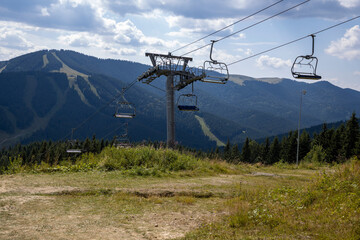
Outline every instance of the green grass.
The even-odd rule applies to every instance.
[[[126,148],[107,147],[99,154],[87,153],[82,155],[74,162],[69,159],[65,159],[58,164],[53,166],[43,163],[29,166],[22,164],[21,158],[16,158],[12,159],[7,171],[5,173],[9,174],[30,172],[35,173],[46,173],[61,172],[65,173],[74,172],[105,171],[118,171],[125,175],[132,176],[154,176],[161,177],[171,175],[181,176],[208,175],[223,173],[225,174],[238,172],[238,167],[219,160],[201,159],[194,156],[188,153],[183,153],[176,150],[168,149],[158,149],[148,146],[138,146],[140,147]]]
[[[108,147],[99,154],[84,154],[74,162],[65,161],[55,166],[44,165],[22,166],[20,159],[14,159],[8,174],[0,175],[0,218],[2,222],[0,229],[0,239],[43,239],[41,235],[53,239],[189,239],[360,239],[360,161],[355,158],[347,163],[335,166],[302,162],[299,167],[290,164],[280,163],[270,166],[244,164],[232,165],[222,161],[196,158],[192,155],[173,150],[142,147],[117,149]]]
[[[302,185],[286,184],[281,184],[275,187],[264,186],[251,189],[239,189],[239,196],[228,201],[229,215],[221,220],[203,227],[186,235],[185,239],[355,239],[360,239],[360,161],[355,159],[348,163],[337,167],[335,171],[329,173],[325,171],[309,182]]]

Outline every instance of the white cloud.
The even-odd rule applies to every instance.
[[[140,41],[144,36],[144,35],[141,30],[140,30],[129,20],[125,20],[127,21],[116,23],[113,31],[115,35],[114,39],[116,42],[124,44],[128,44],[132,42],[134,43],[135,42],[139,43]]]
[[[13,28],[3,27],[1,28],[0,29],[0,46],[3,47],[7,48],[23,50],[27,50],[33,47],[33,44],[27,40],[26,39],[23,32]]]
[[[360,76],[360,71],[355,71],[353,74],[356,76]]]
[[[200,19],[184,17],[179,15],[177,16],[173,15],[165,18],[165,19],[168,24],[170,28],[180,28],[180,30],[176,32],[169,33],[169,35],[176,36],[187,37],[191,34],[200,34],[204,35],[217,30],[225,27],[225,26],[229,25],[235,21],[234,19],[225,18],[213,19]],[[227,29],[222,31],[218,34],[227,34],[231,33],[232,27],[230,27]],[[245,35],[241,33],[235,37],[245,37]]]
[[[246,57],[247,56],[249,56],[253,55],[253,51],[249,48],[247,48],[245,52]]]
[[[83,32],[79,32],[81,33],[76,33],[60,36],[58,39],[58,41],[69,46],[76,47],[80,47],[101,46],[103,42],[102,41],[100,36],[87,33]]]
[[[341,59],[353,60],[354,59],[360,59],[360,30],[359,25],[356,25],[350,29],[348,29],[342,38],[336,41],[332,41],[330,45],[325,51],[329,54],[337,57]]]
[[[46,8],[41,8],[41,15],[44,16],[50,16],[50,13],[49,13],[47,8],[45,7]]]
[[[137,51],[135,49],[129,48],[119,48],[121,49],[111,48],[113,49],[109,49],[112,54],[126,56],[133,56],[137,54]]]
[[[162,47],[166,47],[170,48],[175,46],[176,42],[167,42],[162,39],[155,37],[146,36],[132,21],[128,20],[121,22],[115,22],[108,19],[107,22],[107,31],[115,36],[113,38],[116,43],[123,44],[134,45],[132,46],[146,45]]]
[[[360,6],[360,0],[338,0],[338,2],[339,2],[341,6],[348,8],[352,8],[355,7]]]
[[[291,60],[284,60],[280,58],[272,57],[271,57],[267,55],[261,55],[256,61],[256,62],[259,67],[269,67],[278,69],[280,68],[287,67],[291,67],[292,63]]]

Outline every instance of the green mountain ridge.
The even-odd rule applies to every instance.
[[[106,107],[103,107],[126,86],[150,66],[142,64],[120,60],[102,59],[67,50],[44,50],[24,55],[7,61],[0,62],[0,146],[11,145],[17,142],[26,142],[44,139],[68,139],[72,128],[77,127],[86,119],[99,109],[104,108],[90,120],[75,131],[74,138],[83,138],[95,135],[100,138],[106,135],[111,137],[119,133],[114,130],[126,121],[112,118],[116,107],[116,101]],[[347,119],[353,111],[360,112],[360,92],[348,89],[342,89],[323,81],[312,84],[277,78],[254,78],[233,74],[227,84],[221,85],[198,82],[194,84],[200,110],[197,114],[202,118],[219,141],[242,142],[246,137],[259,138],[280,134],[297,128],[300,92],[304,88],[308,93],[303,98],[303,109],[302,126],[307,127],[325,122],[332,122]],[[164,93],[145,84],[137,83],[126,92],[126,99],[135,104],[138,116],[129,122],[129,137],[134,141],[150,140],[157,141],[165,141],[166,137]],[[185,113],[176,111],[176,140],[185,146],[207,149],[215,147],[216,142],[210,140],[204,133],[194,113]],[[164,89],[165,81],[160,79],[153,82],[156,87]],[[186,88],[177,94],[188,92]]]

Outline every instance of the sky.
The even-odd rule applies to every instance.
[[[100,58],[107,58],[133,61],[150,65],[150,60],[145,56],[145,52],[165,54],[170,53],[180,56],[190,51],[235,32],[236,34],[214,44],[212,58],[227,64],[240,60],[321,30],[356,16],[360,14],[360,0],[310,0],[302,5],[252,27],[248,27],[303,2],[299,0],[284,0],[269,9],[185,48],[175,51],[176,49],[201,38],[262,9],[278,0],[260,0],[256,1],[246,0],[191,0],[136,0],[130,1],[118,0],[0,0],[0,61],[4,61],[26,53],[47,49],[69,49]],[[319,59],[317,73],[322,79],[343,88],[350,88],[360,91],[360,18],[316,35],[314,56]],[[297,56],[310,54],[312,46],[311,38],[309,37],[300,41],[229,66],[230,74],[237,74],[255,77],[276,77],[293,79],[290,67]],[[185,56],[194,58],[189,65],[196,67],[204,65],[204,61],[209,60],[210,48],[206,47]]]

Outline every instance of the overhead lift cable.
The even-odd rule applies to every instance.
[[[260,13],[280,3],[284,1],[285,0],[282,0],[278,1],[252,14],[245,17],[230,24],[203,37],[185,45],[174,50],[170,53],[173,53],[187,47],[204,39],[215,34],[224,30],[238,23],[243,21]]]
[[[360,15],[357,16],[347,20],[331,26],[313,33],[299,38],[286,43],[280,45],[269,49],[258,53],[244,58],[233,62],[226,65],[228,66],[253,58],[260,55],[277,49],[304,39],[309,37],[312,35],[316,35],[325,31],[329,30],[338,26],[354,20],[358,18],[360,18]]]
[[[217,42],[221,41],[237,34],[243,31],[253,27],[264,22],[273,18],[280,15],[285,13],[306,3],[312,0],[307,0],[280,12],[276,14],[262,20],[253,24],[249,25],[249,26],[235,32],[225,36],[215,41]],[[211,43],[208,44],[204,45],[181,55],[181,57],[197,51],[213,44]]]

